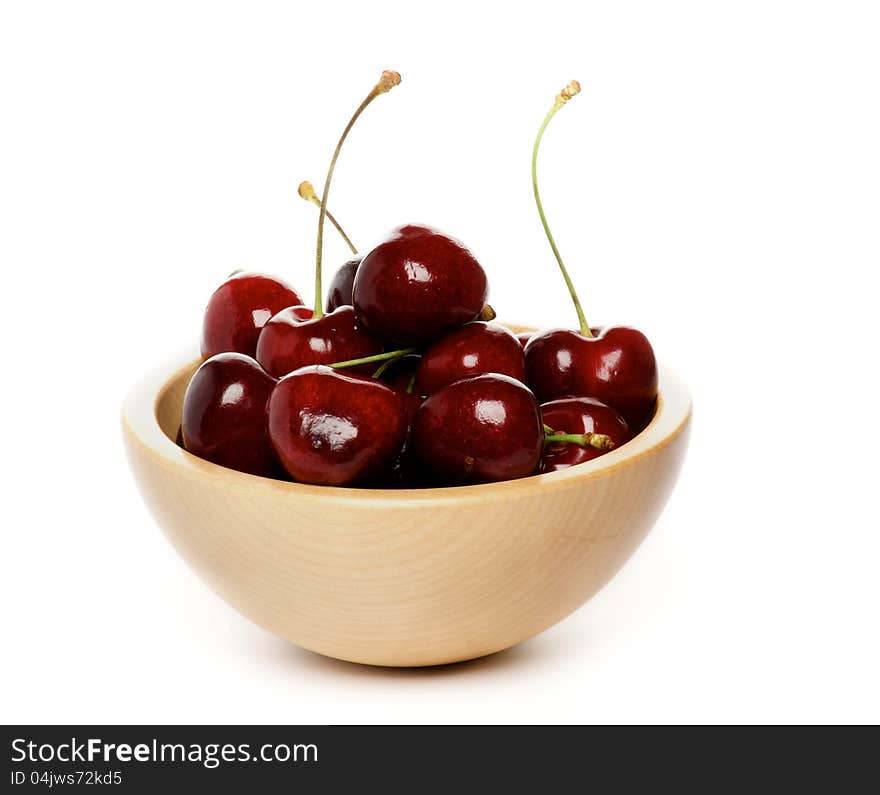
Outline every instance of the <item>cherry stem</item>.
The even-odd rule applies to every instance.
[[[380,378],[385,371],[394,364],[397,359],[395,356],[395,358],[389,359],[381,363],[378,369],[373,373],[372,378],[376,379]]]
[[[303,181],[298,188],[299,195],[304,199],[313,203],[319,208],[322,206],[320,201],[315,192],[313,185],[307,181]],[[353,255],[357,255],[358,251],[339,223],[328,209],[326,215],[350,249]]]
[[[409,354],[416,352],[417,348],[406,348],[351,360],[330,364],[329,367],[336,369],[342,369],[350,367],[396,359]]]
[[[318,318],[323,317],[322,268],[323,240],[324,226],[327,210],[330,185],[337,160],[343,144],[348,134],[361,114],[376,97],[387,92],[402,81],[400,75],[396,72],[386,70],[382,74],[378,82],[361,103],[347,124],[334,151],[325,181],[319,216],[316,251],[315,303],[313,317]]]
[[[614,444],[610,437],[606,435],[593,433],[577,434],[554,433],[545,436],[545,443],[552,443],[557,442],[577,444],[581,446],[590,446],[600,450],[613,450]]]
[[[551,427],[544,423],[543,425],[544,433],[547,435],[552,435],[556,433]]]
[[[572,299],[578,316],[581,336],[594,337],[587,322],[581,305],[572,281],[567,271],[547,222],[539,191],[537,177],[537,160],[539,148],[544,133],[550,121],[559,109],[569,100],[581,90],[578,81],[571,81],[557,96],[555,102],[542,123],[537,134],[534,144],[531,165],[532,182],[535,201],[545,233],[555,256]]]

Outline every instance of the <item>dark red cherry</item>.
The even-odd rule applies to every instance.
[[[391,464],[403,444],[406,431],[406,420],[400,395],[378,380],[351,376],[324,366],[310,366],[296,370],[278,382],[269,400],[268,413],[269,436],[283,466],[295,480],[305,483],[341,486],[353,485],[375,476]]]
[[[534,473],[539,463],[543,446],[544,433],[537,403],[532,392],[519,381],[504,375],[485,374],[456,381],[438,390],[427,398],[415,414],[412,430],[413,451],[421,465],[442,482],[451,485],[497,481],[523,477]]]
[[[326,309],[328,313],[344,305],[353,305],[352,292],[355,275],[362,259],[359,255],[345,262],[336,272],[329,286]]]
[[[252,357],[237,353],[220,353],[206,360],[194,374],[187,388],[183,403],[181,434],[184,448],[196,456],[222,466],[248,473],[268,477],[278,476],[281,471],[266,430],[266,406],[276,382]]]
[[[525,348],[529,341],[535,336],[535,332],[524,332],[516,334],[517,339],[522,347]]]
[[[452,331],[429,347],[423,354],[416,373],[415,391],[426,396],[446,385],[462,378],[491,372],[509,376],[523,382],[527,379],[522,345],[511,331],[497,323],[474,321]]]
[[[251,356],[255,355],[257,340],[263,326],[278,312],[286,307],[302,303],[302,298],[288,283],[278,278],[258,273],[243,272],[231,276],[212,294],[204,314],[201,342],[201,352],[204,359],[223,352],[238,352]]]
[[[537,178],[537,155],[545,129],[558,110],[581,91],[578,81],[571,81],[557,95],[554,103],[538,130],[532,152],[532,188],[540,219],[577,314],[580,333],[556,329],[537,334],[526,344],[525,353],[529,383],[541,400],[546,401],[561,397],[582,395],[597,398],[622,414],[632,430],[638,433],[650,420],[654,411],[658,385],[657,366],[651,345],[642,333],[629,327],[612,327],[596,332],[590,328],[576,290],[551,233],[540,197]]]
[[[269,373],[279,378],[304,366],[315,364],[330,364],[357,359],[381,353],[383,349],[380,342],[363,330],[356,319],[352,306],[343,306],[318,318],[313,318],[311,309],[302,306],[286,308],[273,317],[264,327],[257,345],[256,358]],[[352,368],[355,373],[370,375],[378,367],[375,363]]]
[[[410,225],[397,228],[389,238],[366,255],[357,270],[353,288],[353,302],[359,319],[368,330],[386,342],[401,346],[420,345],[437,339],[448,331],[476,318],[485,305],[488,291],[486,273],[464,244],[430,227]]]
[[[631,432],[625,420],[614,410],[596,399],[584,397],[572,397],[559,399],[541,404],[542,422],[558,434],[600,434],[608,437],[613,447],[602,446],[596,447],[589,444],[579,444],[572,442],[550,442],[545,444],[540,471],[547,472],[563,469],[595,458],[624,444],[631,439]]]
[[[586,337],[574,331],[557,329],[538,333],[526,346],[525,355],[529,384],[542,401],[575,395],[594,397],[619,412],[634,432],[638,432],[646,426],[653,415],[657,396],[658,382],[657,366],[652,346],[644,334],[630,327],[613,326],[602,329],[593,337]]]

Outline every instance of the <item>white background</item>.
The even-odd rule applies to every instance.
[[[28,722],[313,722],[880,721],[878,618],[878,267],[880,263],[880,23],[871,2],[463,3],[335,3],[4,2],[0,15],[0,229],[2,366],[2,720]],[[576,321],[532,205],[528,163],[533,134],[559,88],[576,76],[585,91],[557,115],[546,136],[540,172],[547,211],[593,324],[630,323],[649,334],[660,357],[692,385],[696,410],[691,449],[678,487],[653,533],[617,578],[583,609],[533,641],[486,660],[436,670],[392,671],[340,664],[288,646],[236,615],[196,579],[155,528],[129,477],[120,440],[118,411],[129,384],[168,355],[196,345],[202,308],[214,287],[237,265],[283,273],[310,295],[316,212],[294,194],[304,177],[319,185],[343,123],[384,67],[400,70],[404,83],[367,110],[340,159],[330,205],[363,249],[401,221],[428,221],[462,238],[482,258],[500,317],[541,324]],[[326,258],[341,263],[346,251],[330,233]]]

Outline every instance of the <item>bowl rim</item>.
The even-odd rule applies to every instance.
[[[680,378],[664,365],[659,367],[659,392],[656,412],[650,424],[631,441],[593,460],[562,470],[494,483],[415,489],[383,489],[311,485],[242,473],[199,458],[180,447],[160,427],[157,415],[158,405],[175,381],[203,360],[189,348],[149,371],[130,389],[122,409],[123,433],[154,461],[183,477],[221,481],[229,489],[270,492],[276,498],[285,495],[298,499],[331,499],[351,504],[374,504],[379,500],[393,504],[459,503],[463,500],[481,501],[529,494],[550,489],[577,488],[585,482],[606,476],[622,468],[627,467],[669,445],[687,428],[692,414],[692,402],[689,390]],[[514,331],[530,331],[528,327],[508,325]]]

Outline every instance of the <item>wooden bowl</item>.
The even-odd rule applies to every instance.
[[[131,391],[123,409],[123,430],[130,466],[147,505],[176,550],[222,598],[256,623],[306,649],[343,660],[383,666],[426,666],[471,659],[506,649],[554,625],[588,600],[623,566],[656,521],[675,483],[686,450],[691,411],[689,391],[677,377],[661,368],[659,408],[650,426],[634,440],[596,460],[563,471],[495,484],[439,489],[390,491],[311,486],[244,475],[197,458],[175,445],[185,388],[199,361],[186,357],[148,375]]]

